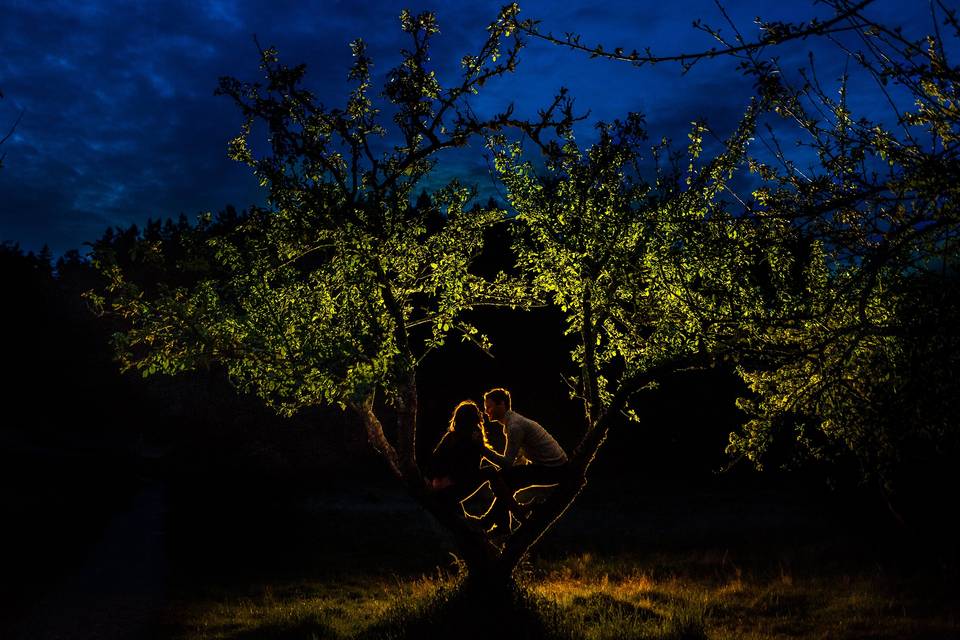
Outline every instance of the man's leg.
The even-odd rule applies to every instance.
[[[535,485],[548,485],[559,484],[564,478],[568,465],[549,466],[533,464],[515,466],[505,470],[501,473],[504,482],[513,493],[523,488]]]
[[[509,531],[510,513],[514,514],[520,522],[529,514],[530,508],[516,502],[515,493],[520,489],[534,485],[554,485],[562,481],[568,465],[552,466],[528,464],[513,466],[498,472],[492,469],[485,471],[496,499],[491,508],[481,521],[487,528],[495,524],[503,531]]]
[[[522,489],[533,486],[550,486],[558,484],[566,477],[567,465],[551,466],[530,464],[513,467],[503,472],[503,481],[507,486],[514,505],[519,508],[513,510],[521,520],[531,511],[531,505],[519,505],[516,501],[515,494]]]

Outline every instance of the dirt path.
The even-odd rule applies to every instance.
[[[162,484],[156,482],[145,487],[134,499],[127,510],[115,514],[105,529],[102,538],[91,550],[86,560],[76,572],[63,578],[35,604],[15,633],[15,637],[25,640],[83,639],[108,640],[156,637],[156,622],[166,600],[167,568],[165,545],[166,490]]]

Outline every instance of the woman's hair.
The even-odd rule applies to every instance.
[[[450,420],[448,429],[443,435],[434,449],[434,455],[440,453],[446,441],[448,446],[454,442],[458,442],[470,438],[474,429],[483,436],[485,442],[486,437],[483,427],[483,414],[477,404],[471,400],[465,400],[458,404],[454,410]]]
[[[449,431],[462,435],[468,435],[472,429],[482,429],[483,419],[483,415],[478,405],[473,400],[466,400],[459,403],[454,410],[449,423]]]

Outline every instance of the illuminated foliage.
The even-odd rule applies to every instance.
[[[642,417],[639,391],[654,387],[659,376],[690,367],[735,366],[753,394],[740,402],[749,420],[731,439],[730,451],[762,465],[786,431],[792,447],[823,457],[854,456],[866,475],[887,481],[907,445],[923,451],[956,445],[955,356],[958,151],[957,68],[949,66],[938,38],[918,44],[861,17],[860,6],[837,1],[837,20],[807,28],[770,24],[760,44],[730,43],[727,49],[756,80],[757,94],[734,131],[722,141],[702,123],[693,123],[685,152],[648,142],[642,116],[597,126],[597,142],[582,149],[573,136],[571,104],[562,91],[535,123],[514,119],[512,106],[490,118],[479,120],[464,102],[488,81],[514,70],[520,47],[516,4],[503,9],[477,54],[463,57],[460,82],[445,87],[428,65],[429,42],[438,29],[432,14],[400,16],[412,44],[375,97],[364,43],[353,42],[352,92],[342,108],[321,107],[301,84],[306,68],[284,66],[273,48],[260,52],[265,85],[222,79],[219,91],[234,100],[246,118],[229,154],[251,168],[269,194],[267,207],[227,219],[205,217],[197,226],[132,238],[127,248],[141,268],[157,263],[182,273],[158,285],[139,275],[109,241],[98,245],[96,259],[110,279],[109,290],[95,301],[128,323],[115,340],[123,365],[150,376],[221,363],[235,383],[285,414],[316,404],[337,404],[359,414],[371,444],[416,497],[454,532],[472,574],[501,581],[575,499],[610,428],[625,414]],[[579,373],[570,382],[585,406],[582,438],[573,452],[569,477],[501,547],[433,503],[415,458],[418,362],[452,336],[487,344],[463,313],[479,305],[524,306],[543,301],[561,308],[577,345],[571,355]],[[852,116],[844,83],[835,99],[809,74],[798,88],[761,51],[781,40],[828,34],[850,26],[864,37],[868,54],[853,58],[883,87],[895,82],[916,104],[899,114],[898,129]],[[515,214],[470,206],[472,192],[455,181],[433,190],[427,201],[412,205],[441,152],[485,136]],[[518,277],[482,278],[472,266],[489,226],[510,219]],[[770,123],[791,122],[808,140],[807,171],[783,151]],[[388,400],[397,419],[396,437],[386,436],[377,397]],[[546,170],[538,174],[523,145],[542,151]],[[733,184],[748,170],[753,186],[749,196]],[[762,137],[771,154],[756,152],[755,137]]]
[[[755,242],[760,233],[729,214],[718,195],[742,163],[754,129],[756,110],[752,105],[717,155],[705,158],[701,151],[703,127],[695,123],[686,152],[672,153],[665,141],[648,148],[643,120],[639,115],[597,127],[598,142],[581,150],[569,130],[547,156],[546,172],[539,175],[519,144],[498,136],[490,139],[500,179],[505,183],[510,204],[517,210],[515,248],[521,273],[536,294],[556,304],[566,315],[569,333],[577,337],[572,357],[579,371],[570,384],[585,407],[581,440],[572,454],[570,478],[558,487],[537,516],[539,524],[561,516],[586,484],[588,470],[611,428],[623,422],[623,414],[642,420],[642,390],[654,388],[661,377],[682,369],[707,367],[730,349],[730,330],[754,309],[753,288],[739,284],[749,264],[734,254],[742,241]],[[506,554],[537,540],[544,530],[525,523],[507,546]],[[756,244],[761,250],[775,252],[775,246]]]
[[[694,23],[720,43],[709,51],[660,56],[609,46],[587,47],[575,33],[561,39],[540,31],[536,21],[517,21],[518,28],[531,35],[599,57],[636,65],[677,62],[686,70],[703,60],[728,58],[755,81],[758,100],[710,170],[651,187],[635,183],[644,170],[613,159],[610,177],[595,166],[605,149],[622,149],[633,134],[630,125],[601,132],[601,143],[582,158],[571,144],[543,181],[534,177],[515,146],[501,152],[500,169],[523,220],[531,226],[535,249],[526,252],[528,277],[568,311],[571,329],[583,335],[574,357],[583,372],[577,388],[591,405],[614,406],[636,381],[637,372],[722,360],[733,362],[752,393],[739,404],[749,417],[741,431],[731,435],[729,451],[758,464],[790,462],[800,453],[831,461],[853,461],[863,479],[877,481],[889,493],[906,474],[949,462],[960,450],[953,369],[956,359],[958,192],[959,68],[947,59],[960,34],[956,13],[942,2],[933,2],[931,35],[915,41],[867,16],[870,2],[828,1],[833,18],[801,24],[758,22],[760,36],[750,40],[719,6],[725,29]],[[844,74],[834,95],[818,77],[814,60],[797,74],[778,65],[778,44],[808,37],[828,37],[860,80],[874,85],[862,90],[890,111],[860,118],[850,107],[850,78]],[[745,163],[753,193],[738,192],[719,174],[735,170],[752,129],[758,130]],[[695,162],[706,128],[695,124],[688,155]]]
[[[598,125],[599,141],[582,152],[569,134],[561,153],[549,160],[547,177],[538,176],[530,162],[523,160],[521,145],[494,139],[498,169],[523,230],[516,246],[522,271],[536,290],[566,312],[570,332],[580,338],[573,357],[581,373],[575,385],[586,401],[588,421],[625,408],[629,395],[648,380],[651,372],[703,361],[716,335],[716,313],[734,314],[730,299],[715,300],[717,291],[729,291],[737,265],[727,259],[725,237],[737,234],[738,226],[714,198],[740,163],[753,128],[754,114],[752,108],[726,144],[725,151],[700,165],[700,130],[692,132],[686,170],[665,166],[651,183],[644,178],[647,140],[642,118],[634,113],[625,121]]]
[[[355,412],[361,418],[370,443],[415,496],[453,530],[471,567],[493,562],[499,551],[482,533],[438,507],[424,485],[415,455],[418,394],[416,376],[419,360],[453,336],[486,346],[487,340],[462,314],[476,305],[524,306],[530,302],[521,284],[503,275],[482,279],[469,268],[480,252],[485,231],[504,217],[503,210],[470,206],[473,191],[453,180],[412,204],[441,151],[466,145],[470,138],[512,127],[539,144],[541,133],[572,123],[569,101],[561,94],[535,123],[513,119],[511,106],[489,118],[480,120],[464,101],[488,82],[514,70],[522,44],[509,19],[519,8],[508,5],[493,22],[479,51],[463,58],[460,79],[445,87],[428,64],[431,39],[439,30],[432,14],[401,13],[400,22],[411,43],[398,66],[388,72],[380,95],[373,95],[371,61],[361,40],[352,43],[351,93],[342,108],[321,107],[302,85],[306,67],[283,65],[274,49],[261,50],[264,84],[222,78],[219,91],[233,100],[245,116],[240,135],[228,145],[231,157],[249,166],[268,192],[268,206],[225,220],[204,216],[196,227],[135,238],[123,257],[107,242],[98,243],[95,259],[111,281],[106,294],[93,300],[126,323],[127,329],[115,337],[122,366],[148,374],[176,372],[219,363],[238,387],[258,396],[286,415],[311,405],[335,404]],[[152,262],[166,266],[166,281],[158,285],[137,275]],[[398,423],[389,439],[380,419],[385,400]]]
[[[814,162],[802,169],[781,150],[766,161],[752,160],[751,167],[764,181],[754,192],[755,203],[744,215],[761,220],[782,220],[804,240],[794,259],[812,276],[807,297],[818,302],[806,308],[776,307],[766,312],[761,323],[748,327],[755,356],[744,360],[740,371],[755,395],[741,403],[751,417],[740,434],[732,435],[730,449],[761,464],[771,444],[791,431],[800,448],[824,459],[855,459],[864,478],[878,481],[887,492],[945,462],[958,452],[957,389],[950,373],[956,366],[957,246],[960,218],[958,183],[960,118],[957,111],[959,67],[949,64],[945,50],[960,37],[957,19],[940,3],[932,18],[952,31],[946,42],[935,23],[933,35],[916,41],[855,11],[846,21],[861,49],[846,49],[860,72],[874,81],[875,93],[891,109],[885,121],[856,116],[849,105],[847,76],[842,77],[836,98],[825,91],[812,67],[801,72],[801,83],[792,86],[776,63],[748,57],[742,67],[755,77],[765,107],[776,115],[777,125],[792,123]]]
[[[500,218],[503,212],[466,207],[472,192],[455,182],[433,192],[431,210],[410,205],[411,194],[432,166],[436,151],[465,144],[470,136],[490,125],[465,114],[459,101],[486,80],[512,70],[519,42],[500,52],[509,35],[502,18],[491,27],[491,37],[465,68],[462,84],[442,91],[433,72],[426,69],[429,38],[438,30],[432,16],[403,14],[400,22],[415,46],[391,73],[384,94],[396,108],[392,119],[402,133],[403,143],[381,154],[375,150],[385,131],[370,95],[369,59],[360,40],[351,45],[355,60],[349,76],[355,87],[343,109],[321,108],[301,83],[306,68],[284,66],[272,48],[260,52],[267,85],[222,79],[220,92],[233,98],[246,116],[242,134],[230,143],[231,157],[250,166],[269,192],[268,205],[226,230],[215,230],[209,217],[201,220],[191,239],[217,275],[186,288],[163,289],[148,301],[114,264],[111,268],[114,310],[132,322],[132,330],[119,338],[124,365],[149,372],[174,372],[216,360],[226,364],[232,379],[285,413],[316,403],[362,404],[377,387],[394,392],[426,351],[440,345],[452,331],[474,338],[476,330],[462,321],[459,313],[475,301],[512,301],[503,283],[486,283],[466,269],[479,250],[483,229]],[[271,152],[258,157],[251,142],[255,125],[266,125]],[[169,248],[145,239],[137,251],[161,253]],[[442,224],[428,228],[429,217],[436,209],[443,210]]]

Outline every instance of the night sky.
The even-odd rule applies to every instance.
[[[239,132],[240,114],[227,98],[212,95],[219,76],[230,75],[246,80],[259,80],[254,34],[264,46],[278,46],[284,62],[308,64],[307,83],[328,106],[341,105],[348,91],[349,41],[360,36],[368,42],[377,81],[399,60],[399,47],[406,45],[397,20],[401,8],[436,10],[442,34],[435,39],[433,59],[441,81],[454,79],[460,58],[480,46],[501,2],[444,3],[376,1],[362,2],[314,1],[108,2],[4,0],[0,18],[0,138],[23,112],[15,133],[0,150],[6,157],[0,175],[0,239],[34,251],[47,243],[56,255],[99,237],[107,227],[142,223],[146,220],[262,203],[262,196],[247,168],[226,159],[226,142]],[[732,60],[707,61],[684,76],[676,64],[637,68],[585,56],[535,40],[523,52],[519,72],[489,87],[473,106],[482,116],[515,101],[520,115],[533,115],[562,85],[569,88],[580,112],[590,111],[590,123],[639,111],[646,113],[651,136],[685,141],[690,121],[701,117],[721,133],[732,128],[751,95],[751,82],[738,73]],[[540,2],[521,3],[522,16],[542,19],[544,31],[582,33],[586,42],[666,54],[707,49],[715,43],[690,25],[694,17],[719,26],[721,18],[712,1],[658,2]],[[828,16],[824,7],[806,2],[739,0],[730,3],[729,12],[747,36],[757,34],[752,19],[799,20],[815,15]],[[903,25],[912,37],[926,32],[929,21],[927,2],[877,0],[867,12],[879,20]],[[807,49],[816,50],[821,78],[832,82],[843,70],[845,58],[828,44],[809,40],[777,51],[785,69],[805,64]],[[469,151],[447,159],[440,166],[441,177],[457,175],[489,196],[494,190],[479,140]],[[858,106],[869,115],[873,105],[867,96]],[[577,135],[589,142],[590,125],[585,123]]]

